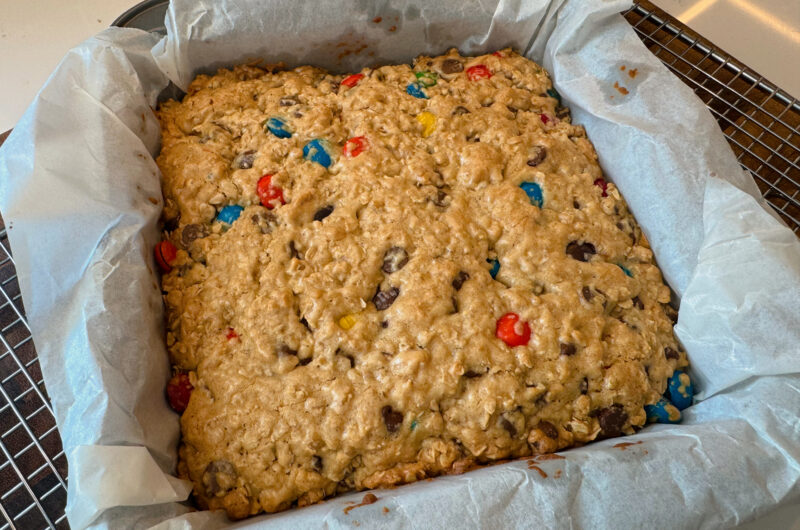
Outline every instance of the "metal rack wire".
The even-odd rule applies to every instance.
[[[624,14],[648,48],[704,101],[720,125],[742,166],[752,172],[764,196],[796,233],[800,230],[800,102],[646,1],[640,1]],[[12,529],[69,528],[64,512],[66,500],[67,462],[43,382],[38,360],[23,307],[14,264],[3,222],[0,218],[0,517],[0,530]],[[158,0],[151,0],[146,7],[150,10],[157,8]]]

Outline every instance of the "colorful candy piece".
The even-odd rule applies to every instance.
[[[603,178],[597,178],[593,183],[594,185],[599,187],[602,191],[602,197],[606,197],[608,196],[607,192],[607,188],[608,184]]]
[[[541,186],[537,183],[533,182],[524,182],[520,184],[520,188],[525,192],[529,199],[531,204],[540,208],[542,207],[543,203],[543,194]]]
[[[421,86],[426,88],[434,86],[437,84],[437,74],[433,72],[427,71],[423,71],[419,72],[415,72],[415,76],[417,80],[417,84]]]
[[[624,272],[626,276],[631,277],[633,277],[633,275],[631,271],[627,268],[624,266],[620,264],[617,264],[618,267]]]
[[[415,419],[411,422],[410,426],[410,430],[413,431],[415,430],[418,424],[418,421]]]
[[[172,270],[172,264],[177,257],[177,249],[170,241],[165,240],[158,243],[154,248],[155,260],[163,272],[167,273]]]
[[[257,184],[257,194],[263,206],[270,210],[282,205],[286,204],[283,194],[282,188],[271,184],[272,174],[268,174],[261,177]]]
[[[338,324],[342,329],[347,330],[351,329],[356,323],[357,319],[355,315],[351,314],[348,314],[343,316],[338,320]]]
[[[493,279],[496,278],[497,274],[499,273],[500,268],[500,264],[498,260],[496,259],[487,259],[487,262],[491,264],[490,274]]]
[[[237,339],[239,336],[236,332],[233,327],[228,327],[226,335],[226,338],[229,340]]]
[[[514,313],[507,313],[497,320],[496,329],[496,337],[502,340],[511,347],[527,345],[531,336],[531,330],[528,322],[521,322],[518,315]]]
[[[428,99],[428,97],[422,89],[418,83],[409,83],[406,88],[407,94],[419,99]]]
[[[368,139],[363,136],[349,138],[343,148],[343,152],[346,157],[353,158],[369,149],[370,143]]]
[[[548,115],[544,114],[541,114],[540,117],[541,122],[546,125],[551,121],[551,119]]]
[[[466,70],[466,74],[470,81],[477,81],[483,79],[489,79],[493,75],[487,66],[483,64],[479,64],[471,67]]]
[[[648,422],[653,423],[675,424],[680,422],[682,416],[680,410],[674,405],[662,397],[658,402],[652,405],[647,405],[644,407]]]
[[[278,117],[270,117],[266,123],[266,127],[270,133],[277,137],[282,139],[291,138],[292,133],[287,124],[284,120]]]
[[[436,116],[429,112],[425,111],[416,116],[416,120],[423,125],[423,129],[422,134],[423,138],[427,138],[435,131],[436,127]]]
[[[679,410],[683,410],[692,405],[693,397],[693,385],[690,376],[686,373],[677,369],[668,382],[668,394],[671,401]]]
[[[548,96],[555,98],[558,102],[559,106],[560,105],[562,104],[562,100],[560,94],[553,88],[549,88],[546,92]]]
[[[172,409],[179,413],[183,413],[187,407],[193,390],[193,386],[190,381],[188,374],[181,371],[173,376],[168,383],[166,390],[167,398]]]
[[[239,217],[243,211],[243,207],[236,205],[229,205],[222,208],[218,214],[216,220],[225,224],[232,225]]]
[[[496,51],[492,53],[492,55],[499,58],[503,58],[504,57],[500,51]]]
[[[351,88],[355,86],[364,76],[364,74],[359,73],[357,74],[349,75],[341,81],[341,85],[343,85]]]
[[[322,139],[313,139],[303,147],[303,157],[307,160],[317,163],[327,168],[331,165],[332,161],[326,141]]]

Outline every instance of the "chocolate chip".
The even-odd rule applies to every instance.
[[[640,310],[644,310],[644,305],[643,303],[638,296],[637,296],[632,299],[632,301],[633,305]]]
[[[537,427],[540,430],[548,437],[552,439],[558,439],[558,431],[556,427],[552,423],[545,421],[540,421]]]
[[[527,165],[533,167],[537,166],[544,161],[547,156],[547,149],[543,146],[536,145],[531,148],[532,157],[527,160]]]
[[[563,120],[563,119],[567,118],[570,114],[570,112],[569,108],[565,107],[561,107],[556,110],[556,117]]]
[[[293,113],[293,117],[298,119],[303,117],[303,115],[300,111],[296,111]]]
[[[674,349],[670,347],[665,347],[664,352],[665,358],[668,359],[672,359],[676,360],[680,358],[679,352]]]
[[[453,307],[453,314],[458,313],[459,311],[459,307],[457,299],[454,295],[453,297],[452,295],[451,300]]]
[[[256,155],[254,150],[248,150],[238,154],[234,159],[233,163],[233,167],[239,169],[249,169],[253,167],[253,163],[255,159]]]
[[[485,372],[478,372],[471,370],[466,370],[468,371],[464,372],[463,376],[467,378],[475,378],[483,376]]]
[[[397,431],[400,426],[403,422],[403,414],[397,411],[394,411],[390,405],[385,405],[381,410],[381,414],[387,430],[388,432],[393,433]]]
[[[573,204],[574,209],[580,209],[580,204],[576,199],[575,201],[574,199]]]
[[[180,215],[179,213],[176,217],[171,218],[164,221],[164,230],[171,232],[177,229],[179,225]]]
[[[607,437],[614,437],[620,435],[624,425],[628,419],[628,415],[621,404],[614,404],[609,407],[602,409],[597,412],[597,418],[601,428],[601,434]]]
[[[269,212],[260,212],[251,216],[251,220],[254,225],[258,226],[262,234],[267,234],[271,233],[274,227],[277,227],[277,219],[273,213]]]
[[[284,97],[279,100],[279,105],[282,107],[286,107],[295,105],[299,103],[296,97]]]
[[[460,61],[456,59],[445,59],[441,64],[441,72],[447,74],[458,73],[463,71],[464,67]]]
[[[303,366],[305,366],[312,362],[313,358],[314,357],[306,357],[308,358],[303,358],[299,359],[298,364],[298,365]]]
[[[584,378],[581,383],[580,386],[580,393],[585,396],[588,392],[588,386],[589,388],[588,382],[588,378]]]
[[[313,332],[306,318],[305,317],[301,317],[300,319],[300,323],[310,332]]]
[[[452,115],[463,115],[471,112],[465,107],[463,106],[458,106],[453,110]]]
[[[201,238],[206,237],[207,233],[206,227],[204,225],[196,224],[189,224],[184,227],[181,234],[181,241],[182,245],[186,248],[194,241]]]
[[[217,460],[208,464],[202,476],[202,480],[207,496],[213,497],[226,492],[232,489],[236,486],[236,482],[238,475],[234,466],[229,462],[225,460]]]
[[[399,288],[393,287],[386,291],[381,291],[379,287],[372,300],[377,309],[380,311],[384,310],[391,306],[399,295]]]
[[[583,297],[587,302],[591,302],[594,296],[591,289],[587,286],[583,286],[581,293]]]
[[[380,324],[383,329],[388,328],[389,324],[388,320],[383,320]]]
[[[311,462],[312,469],[314,469],[317,473],[321,472],[323,468],[323,464],[322,457],[313,454]]]
[[[576,345],[569,343],[560,343],[560,354],[566,356],[570,356],[576,354]]]
[[[512,438],[517,435],[517,430],[515,426],[511,422],[505,418],[501,417],[499,421],[501,427],[507,431]]]
[[[576,260],[583,262],[588,262],[592,255],[596,254],[596,250],[593,244],[588,242],[579,243],[576,241],[571,241],[566,248],[566,254]]]
[[[291,356],[296,356],[298,351],[291,348],[287,344],[282,344],[278,346],[276,351],[278,355],[282,357]]]
[[[395,246],[388,249],[385,254],[382,266],[383,273],[390,274],[399,271],[408,263],[409,259],[407,251],[402,247]]]
[[[460,290],[465,282],[470,279],[469,274],[464,270],[458,272],[454,279],[452,281],[452,286],[456,291]]]
[[[314,221],[321,221],[330,215],[334,210],[334,205],[326,205],[318,210],[314,215],[313,218]]]

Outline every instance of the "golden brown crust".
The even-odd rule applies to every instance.
[[[388,486],[467,469],[473,464],[551,452],[606,436],[628,433],[645,422],[644,405],[657,401],[674,369],[687,365],[663,306],[671,299],[645,239],[614,185],[594,185],[603,176],[584,132],[546,91],[553,87],[542,68],[512,52],[463,59],[454,50],[439,58],[420,57],[413,64],[368,69],[354,86],[340,85],[341,78],[310,67],[272,73],[247,65],[196,79],[183,103],[167,102],[159,110],[163,131],[162,169],[167,236],[179,250],[171,272],[164,277],[169,353],[177,369],[188,372],[195,389],[183,418],[179,473],[193,481],[200,506],[226,510],[232,519],[312,503],[341,491]],[[512,311],[533,330],[528,345],[510,347],[495,336],[498,318]],[[260,204],[256,183],[267,173],[282,190],[286,204],[269,210]],[[303,147],[316,137],[328,141],[332,163],[328,169],[303,157]],[[230,228],[214,219],[226,204],[245,208]],[[280,138],[264,129],[268,117],[283,118],[292,137]],[[345,141],[364,136],[370,144],[363,153],[347,157]],[[519,185],[537,182],[544,196],[537,207]],[[413,82],[426,96],[426,100],[409,94],[406,86]],[[492,77],[475,76],[474,65],[485,65]],[[488,258],[501,263],[495,279]]]

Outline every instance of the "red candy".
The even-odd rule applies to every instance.
[[[261,177],[257,184],[257,194],[263,206],[270,210],[278,206],[286,204],[283,194],[282,188],[272,185],[271,180],[273,176],[272,174],[268,174]]]
[[[519,316],[514,313],[507,313],[500,318],[497,322],[496,329],[496,336],[503,341],[510,347],[527,345],[531,336],[531,330],[528,322],[519,322]]]
[[[540,117],[541,122],[546,125],[550,120],[550,118],[545,114],[541,114]]]
[[[594,181],[593,185],[600,187],[602,191],[602,197],[607,197],[607,188],[608,184],[603,178],[599,178]]]
[[[368,149],[370,144],[367,138],[363,136],[355,137],[348,140],[345,144],[343,150],[345,156],[353,158],[357,156]]]
[[[154,252],[156,261],[160,268],[165,272],[169,272],[173,269],[171,265],[177,257],[177,249],[170,241],[165,240],[158,243],[155,247]]]
[[[487,79],[493,76],[491,72],[486,65],[480,64],[471,67],[466,70],[466,74],[471,81],[477,81],[481,79]]]
[[[166,390],[168,401],[173,410],[179,413],[183,413],[187,408],[193,388],[187,373],[181,372],[173,376],[168,383]]]
[[[492,53],[492,55],[497,57],[501,58],[504,56],[498,51],[496,51]]]
[[[229,327],[226,334],[226,338],[229,340],[238,338],[239,336],[238,335],[233,328]]]
[[[353,88],[365,75],[360,73],[358,74],[354,74],[347,77],[342,80],[340,84]]]

